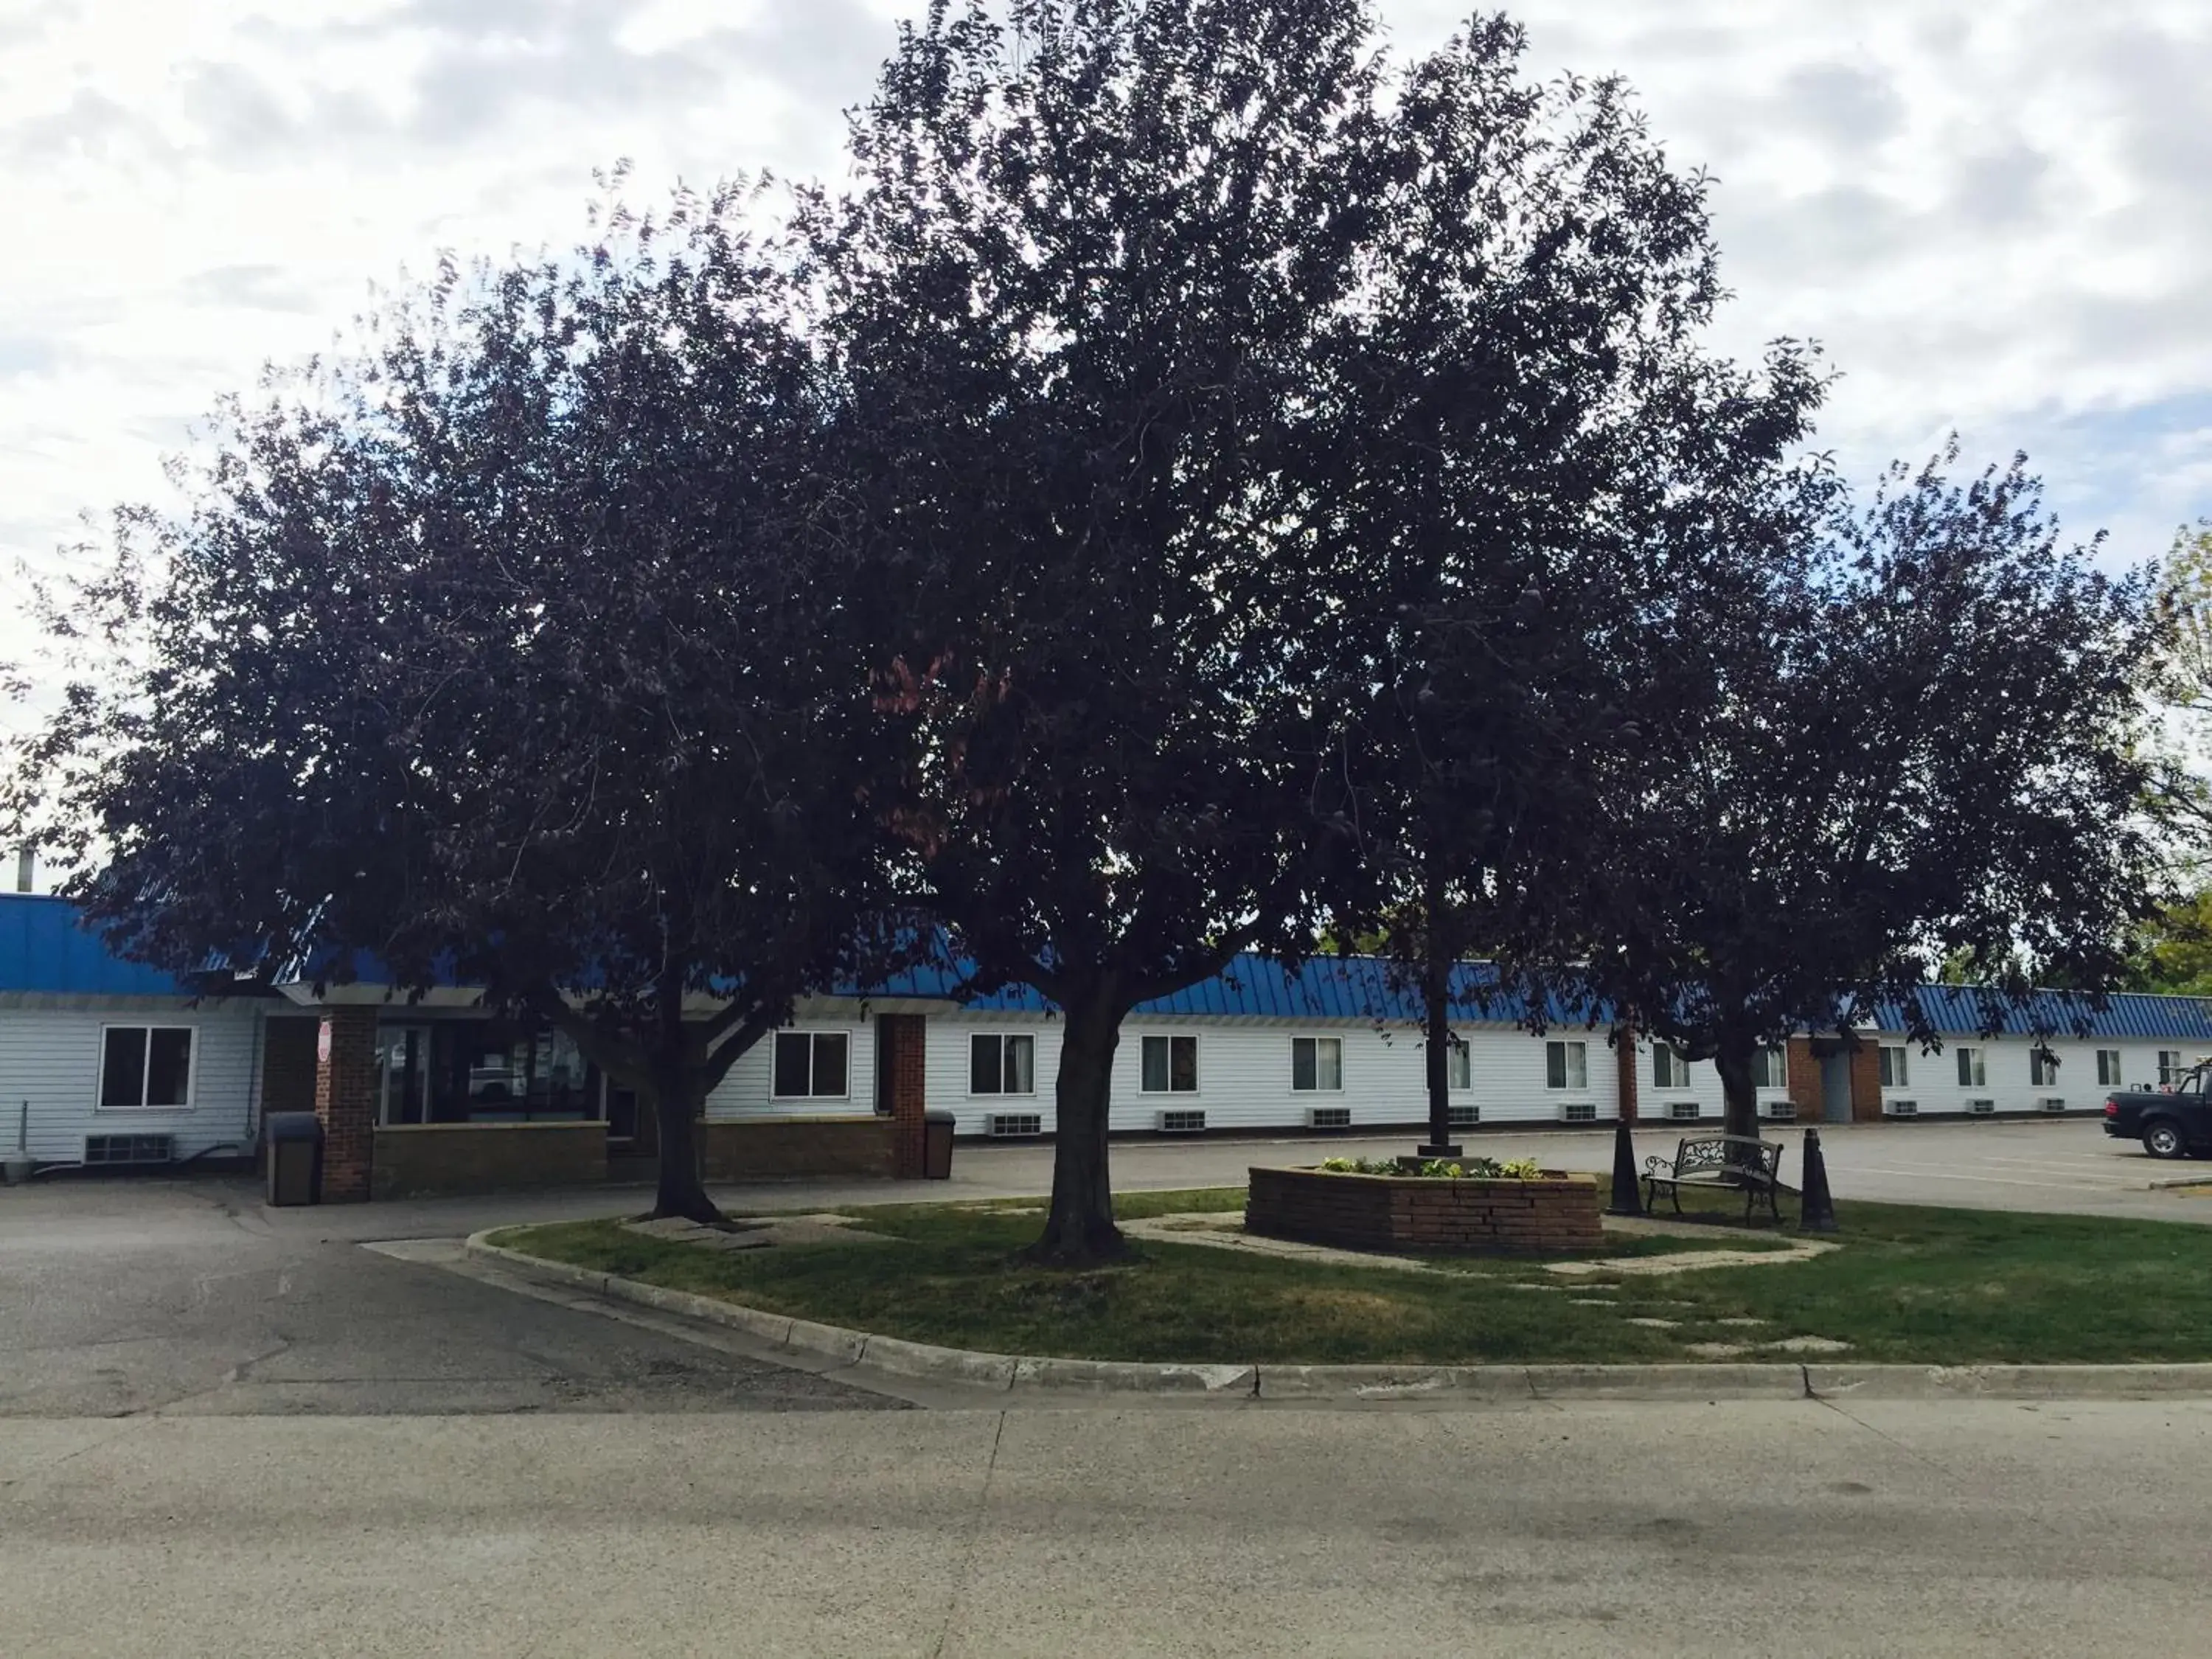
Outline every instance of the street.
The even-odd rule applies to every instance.
[[[2202,1654],[2210,1412],[2203,1405],[1692,1403],[1449,1411],[1155,1411],[239,1419],[168,1418],[11,1424],[0,1445],[0,1600],[8,1653],[29,1656],[448,1655],[1099,1656],[1705,1655],[2189,1656]]]
[[[0,1645],[6,1655],[979,1655],[1826,1654],[2199,1654],[2212,1402],[1826,1401],[1283,1405],[1062,1398],[1023,1405],[847,1371],[823,1375],[680,1318],[545,1291],[462,1260],[454,1240],[474,1227],[640,1205],[628,1191],[264,1212],[246,1182],[62,1182],[0,1193]],[[1850,1130],[1829,1134],[1839,1205],[1879,1196],[2204,1220],[2212,1201],[2146,1185],[2191,1167],[2153,1164],[2082,1124]],[[1298,1145],[1117,1146],[1130,1186],[1229,1181],[1248,1163],[1311,1155]],[[1038,1191],[1050,1168],[1042,1149],[963,1149],[950,1196]],[[915,1197],[915,1188],[805,1186],[726,1192],[739,1208]],[[1606,1136],[1485,1137],[1480,1150],[1600,1168]]]

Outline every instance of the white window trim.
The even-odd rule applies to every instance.
[[[1036,1097],[1036,1044],[1035,1033],[1023,1030],[991,1031],[971,1030],[969,1033],[969,1045],[966,1084],[968,1097],[974,1100],[1033,1099]],[[1024,1037],[1030,1043],[1030,1086],[1025,1091],[1000,1090],[994,1091],[977,1091],[974,1086],[974,1045],[977,1040],[988,1039],[1001,1042]],[[1004,1051],[1001,1048],[1000,1078],[1004,1079]]]
[[[2124,1087],[2124,1067],[2122,1050],[2116,1048],[2100,1048],[2095,1049],[2099,1078],[2098,1086],[2101,1088],[2119,1089]],[[2113,1075],[2108,1079],[2105,1075],[2108,1068],[2106,1063],[2108,1055],[2112,1063],[2109,1068]]]
[[[1656,1091],[1692,1091],[1695,1086],[1689,1079],[1689,1068],[1691,1062],[1682,1057],[1680,1050],[1671,1043],[1654,1042],[1653,1046],[1653,1087]],[[1680,1075],[1680,1080],[1662,1084],[1657,1079],[1657,1056],[1661,1049],[1666,1049]]]
[[[1199,1043],[1200,1033],[1182,1031],[1139,1030],[1137,1034],[1138,1085],[1139,1096],[1159,1099],[1176,1098],[1194,1100],[1202,1097],[1205,1073],[1202,1045]],[[1196,1086],[1188,1091],[1156,1090],[1146,1087],[1144,1079],[1143,1049],[1146,1039],[1155,1037],[1170,1041],[1186,1037],[1193,1042],[1194,1065],[1196,1075]],[[1173,1050],[1170,1045],[1169,1071],[1170,1085],[1173,1078]]]
[[[1546,1039],[1546,1048],[1543,1058],[1546,1089],[1548,1093],[1562,1096],[1588,1096],[1591,1091],[1588,1059],[1589,1045],[1587,1039]],[[1554,1042],[1570,1049],[1579,1047],[1583,1051],[1583,1080],[1578,1083],[1572,1079],[1571,1066],[1564,1056],[1562,1067],[1563,1081],[1556,1085],[1551,1083],[1548,1049]]]
[[[143,1022],[118,1021],[100,1024],[94,1081],[94,1109],[96,1115],[116,1116],[128,1115],[173,1117],[190,1115],[197,1111],[198,1100],[198,1073],[201,1058],[200,1029],[196,1024],[179,1022],[156,1022],[150,1019]],[[132,1030],[149,1033],[160,1030],[182,1030],[191,1033],[185,1104],[172,1106],[105,1106],[99,1103],[105,1092],[105,1068],[108,1032],[117,1030]]]
[[[1772,1094],[1787,1094],[1789,1087],[1790,1060],[1787,1042],[1779,1044],[1759,1045],[1754,1051],[1754,1066],[1758,1064],[1759,1057],[1770,1053],[1776,1056],[1781,1073],[1781,1079],[1777,1082],[1754,1082],[1754,1091]]]
[[[841,1035],[847,1042],[845,1091],[836,1095],[811,1092],[804,1095],[787,1095],[778,1092],[775,1085],[775,1059],[774,1041],[769,1052],[769,1097],[773,1102],[849,1101],[853,1100],[853,1084],[859,1055],[859,1046],[854,1029],[847,1027],[796,1026],[780,1028],[774,1035],[775,1039],[788,1036],[806,1036],[810,1040],[817,1036]],[[809,1072],[810,1089],[813,1080],[813,1055],[810,1047]]]
[[[1893,1081],[1878,1083],[1878,1087],[1887,1089],[1911,1088],[1909,1044],[1877,1042],[1877,1079],[1880,1076],[1881,1060],[1886,1054],[1894,1052],[1899,1056],[1902,1075]]]
[[[1454,1034],[1447,1044],[1447,1089],[1449,1093],[1471,1093],[1474,1088],[1474,1075],[1471,1043],[1468,1038]],[[1454,1081],[1452,1074],[1454,1060],[1462,1056],[1465,1060],[1467,1074],[1464,1081]]]
[[[1962,1068],[1976,1075],[1961,1079],[1958,1074],[1961,1067],[1956,1060],[1954,1066],[1954,1086],[1962,1089],[1980,1089],[1988,1087],[1988,1044],[1958,1044],[1953,1052],[1962,1060],[1971,1054],[1973,1058],[1972,1064]]]
[[[1291,1046],[1291,1092],[1299,1095],[1316,1094],[1321,1095],[1341,1094],[1346,1091],[1343,1080],[1344,1042],[1340,1033],[1294,1031],[1289,1034]],[[1336,1043],[1338,1054],[1338,1081],[1333,1088],[1318,1085],[1312,1089],[1304,1090],[1297,1088],[1295,1081],[1295,1044],[1301,1040]],[[1319,1077],[1318,1052],[1316,1048],[1316,1075]]]

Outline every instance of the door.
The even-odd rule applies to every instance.
[[[431,1034],[428,1026],[385,1025],[379,1029],[380,1091],[378,1122],[385,1127],[427,1123]]]
[[[1820,1061],[1823,1121],[1832,1124],[1851,1122],[1853,1117],[1850,1089],[1850,1055],[1838,1053],[1824,1056]]]

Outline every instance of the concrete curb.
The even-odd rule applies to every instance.
[[[1316,1402],[1758,1400],[1984,1399],[2081,1400],[2212,1395],[2212,1363],[1953,1366],[1835,1363],[1668,1364],[1431,1366],[1163,1364],[1003,1355],[948,1348],[806,1321],[539,1258],[490,1243],[489,1231],[469,1237],[465,1250],[538,1282],[567,1286],[738,1330],[775,1347],[902,1376],[1024,1395],[1154,1395],[1235,1401],[1261,1400]]]
[[[2147,1189],[2152,1191],[2184,1190],[2212,1187],[2212,1176],[2193,1176],[2176,1177],[2152,1178],[2146,1182]]]

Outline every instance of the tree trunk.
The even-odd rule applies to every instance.
[[[1052,1196],[1042,1235],[1026,1254],[1032,1261],[1058,1266],[1081,1266],[1120,1257],[1127,1248],[1113,1216],[1108,1152],[1108,1132],[1112,1066],[1123,1012],[1109,988],[1093,987],[1067,1002],[1055,1089],[1057,1117]]]
[[[703,1107],[703,1096],[691,1079],[656,1080],[653,1101],[659,1140],[657,1194],[653,1213],[653,1218],[680,1217],[704,1224],[720,1223],[725,1218],[708,1196],[702,1182],[696,1124]]]
[[[1450,1039],[1449,1012],[1449,963],[1438,945],[1433,911],[1428,929],[1431,941],[1424,975],[1425,1036],[1425,1064],[1429,1123],[1428,1146],[1433,1152],[1424,1149],[1425,1156],[1446,1156],[1443,1149],[1451,1144],[1448,1061]]]
[[[1714,1059],[1723,1085],[1724,1098],[1724,1133],[1756,1139],[1759,1133],[1756,1092],[1751,1065],[1757,1046],[1747,1040],[1723,1037]]]

